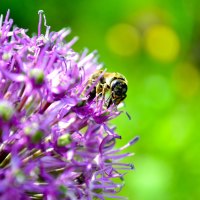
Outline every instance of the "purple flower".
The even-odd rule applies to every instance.
[[[64,39],[70,33],[70,29],[63,29],[57,32],[50,32],[50,27],[46,25],[46,18],[42,11],[39,11],[38,35],[30,37],[26,34],[27,30],[13,26],[13,20],[9,18],[9,11],[4,19],[1,15],[0,22],[0,200],[6,200],[13,199],[17,200],[38,199],[44,199],[48,200],[61,199],[71,200],[80,199],[84,200],[101,199],[108,197],[120,199],[116,194],[123,187],[123,176],[127,170],[133,169],[132,164],[126,164],[119,162],[122,158],[133,155],[130,153],[119,153],[134,143],[139,139],[137,137],[120,149],[115,149],[115,141],[121,137],[115,133],[114,128],[108,126],[108,121],[118,116],[120,113],[114,105],[106,109],[102,98],[94,99],[90,102],[84,92],[89,78],[94,72],[103,66],[97,63],[96,52],[88,54],[86,50],[80,55],[71,48],[76,41],[76,37],[67,43]],[[46,30],[44,36],[40,31],[43,17]]]

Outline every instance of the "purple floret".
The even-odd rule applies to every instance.
[[[32,37],[27,36],[27,30],[13,26],[13,20],[9,18],[9,10],[4,20],[0,16],[0,200],[22,200],[39,199],[54,200],[58,199],[71,200],[81,200],[104,199],[108,197],[119,199],[124,199],[116,195],[123,186],[123,175],[129,170],[134,168],[132,164],[121,163],[120,159],[133,155],[129,153],[119,153],[124,149],[134,144],[138,139],[137,137],[120,149],[115,149],[116,140],[122,138],[108,124],[109,120],[117,117],[120,113],[114,104],[107,109],[104,105],[103,98],[95,98],[88,102],[88,97],[84,92],[88,79],[94,72],[103,66],[97,62],[96,51],[89,54],[86,50],[79,54],[70,47],[77,41],[76,37],[67,43],[64,38],[70,33],[70,29],[65,28],[57,32],[50,32],[50,27],[46,25],[46,18],[42,11],[39,11],[38,33]],[[41,32],[42,21],[43,17],[46,30],[44,36]]]

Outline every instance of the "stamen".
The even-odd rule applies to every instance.
[[[44,13],[43,15],[44,21],[44,25],[46,28],[45,38],[48,39],[51,26],[48,26],[47,23],[46,17]]]
[[[80,61],[81,60],[86,57],[89,51],[87,48],[85,48],[82,53],[80,57]],[[82,66],[81,65],[81,67],[82,67]]]
[[[9,8],[8,10],[4,21],[4,23],[7,23],[9,18],[10,12]]]
[[[130,169],[134,169],[134,165],[131,163],[128,164],[124,163],[109,163],[106,165],[119,166],[126,166],[132,168]]]
[[[105,158],[109,159],[118,160],[126,157],[130,157],[134,155],[134,153],[124,153],[126,154],[122,154],[113,156],[108,156]]]
[[[60,38],[63,33],[65,36],[65,37],[71,33],[71,29],[69,28],[65,28],[61,29],[59,32],[54,33],[51,38],[52,43],[53,42],[59,38]]]
[[[106,153],[106,155],[108,155],[116,153],[125,149],[137,142],[139,140],[139,136],[136,136],[136,137],[132,139],[132,140],[122,147],[116,150],[111,151]]]
[[[3,15],[1,13],[0,20],[0,29],[2,27],[3,19]]]
[[[58,32],[59,40],[60,41],[61,41],[68,35],[69,35],[70,32],[71,34],[71,29],[69,28],[66,28],[62,29],[62,30]]]
[[[69,43],[68,41],[67,48],[71,48],[71,46],[73,46],[79,38],[80,37],[75,36],[77,37],[74,37]]]
[[[78,64],[79,68],[81,66],[83,66],[88,62],[94,58],[97,53],[97,51],[95,51],[91,53],[82,59]],[[104,71],[106,71],[105,69]]]
[[[43,10],[39,10],[38,13],[39,17],[38,30],[38,38],[41,34],[41,30],[42,18],[42,14],[45,12]]]

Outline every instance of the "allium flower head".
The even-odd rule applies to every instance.
[[[109,109],[105,107],[103,98],[95,98],[88,102],[88,97],[84,92],[88,79],[94,72],[103,66],[97,62],[96,52],[89,53],[85,50],[81,55],[71,48],[76,41],[76,37],[67,43],[64,39],[70,33],[70,29],[63,29],[57,32],[50,32],[50,27],[46,25],[46,20],[43,12],[39,11],[38,35],[30,37],[26,34],[27,30],[13,26],[13,20],[9,18],[9,10],[5,18],[0,17],[0,200],[16,199],[15,200],[39,199],[54,200],[59,199],[74,200],[78,199],[82,200],[103,199],[107,197],[120,198],[116,194],[123,187],[123,176],[128,169],[133,169],[133,165],[119,162],[122,158],[133,155],[130,153],[119,153],[123,150],[137,141],[137,137],[119,149],[115,149],[115,141],[121,137],[108,124],[109,120],[114,118],[120,114],[115,105],[111,105]],[[41,34],[42,18],[46,29],[45,34]]]

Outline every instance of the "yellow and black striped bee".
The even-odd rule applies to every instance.
[[[106,101],[106,107],[109,108],[112,104],[117,105],[123,101],[126,97],[128,95],[126,95],[128,87],[128,82],[125,77],[121,74],[116,72],[111,73],[107,72],[103,73],[105,72],[103,70],[99,70],[93,74],[89,79],[87,83],[86,92],[86,94],[90,87],[94,86],[87,96],[89,96],[88,100],[90,101],[97,97],[97,99],[102,96],[104,99],[106,95],[108,98]]]

